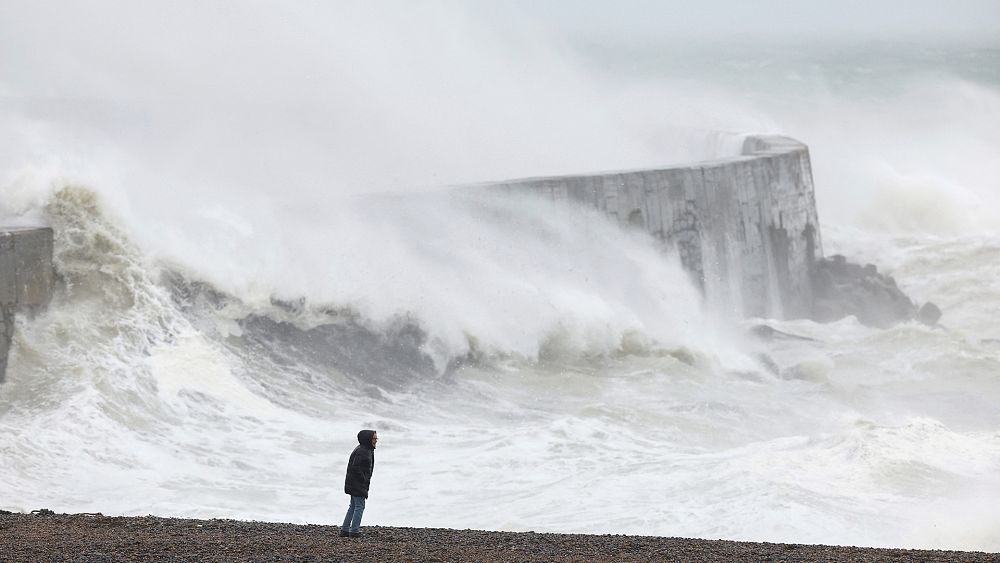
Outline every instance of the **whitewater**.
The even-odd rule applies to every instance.
[[[303,13],[252,2],[243,11],[147,8],[6,7],[0,47],[24,56],[0,58],[0,225],[43,224],[53,227],[58,288],[47,312],[18,318],[6,380],[0,387],[0,509],[339,523],[346,507],[342,475],[358,429],[375,428],[380,438],[365,524],[654,535],[895,547],[1000,550],[1000,83],[1000,47],[994,44],[900,41],[645,44],[626,48],[595,42],[557,42],[531,18],[446,4],[348,9],[313,6]],[[941,329],[910,323],[879,331],[847,318],[834,323],[719,317],[671,253],[645,234],[624,231],[595,212],[461,185],[506,178],[655,166],[735,155],[742,133],[784,133],[810,146],[825,253],[876,264],[918,302],[933,301],[944,311]],[[800,338],[761,339],[750,330],[761,323]]]

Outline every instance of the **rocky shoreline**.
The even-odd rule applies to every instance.
[[[98,514],[55,514],[47,510],[25,514],[0,511],[0,561],[53,561],[64,562],[115,561],[219,561],[302,561],[306,562],[347,561],[690,561],[937,561],[961,562],[1000,561],[1000,553],[864,548],[836,546],[784,544],[639,536],[496,532],[489,531],[365,526],[365,538],[340,538],[336,526],[254,522],[231,520],[203,520],[155,517],[109,517]]]

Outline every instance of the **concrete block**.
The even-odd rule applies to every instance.
[[[17,302],[20,309],[37,308],[46,307],[51,297],[53,274],[52,258],[53,248],[53,234],[50,228],[41,228],[23,231],[17,234],[15,242],[15,253],[16,259],[15,268],[17,283]]]
[[[4,381],[8,355],[15,325],[15,313],[21,311],[33,312],[46,306],[51,299],[54,274],[52,262],[53,238],[52,230],[48,228],[22,228],[16,229],[0,230],[0,382]]]
[[[14,247],[14,234],[10,232],[0,232],[0,305],[5,304],[15,305],[17,301],[16,259]]]

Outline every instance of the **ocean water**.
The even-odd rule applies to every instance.
[[[347,504],[341,489],[345,464],[359,428],[377,428],[380,438],[366,524],[655,535],[901,547],[1000,550],[1000,172],[1000,51],[997,47],[926,42],[642,44],[553,43],[530,26],[501,33],[471,13],[350,12],[338,38],[310,22],[326,14],[285,14],[260,46],[257,7],[220,40],[214,13],[196,22],[185,50],[158,42],[191,21],[178,13],[116,13],[117,21],[161,22],[137,29],[74,17],[25,8],[6,45],[40,47],[0,72],[2,210],[7,222],[52,225],[59,285],[48,312],[18,319],[6,382],[0,388],[0,509],[339,523]],[[855,322],[714,318],[674,256],[643,235],[623,232],[592,211],[435,186],[531,175],[659,165],[733,154],[740,133],[788,134],[810,145],[825,252],[876,264],[919,302],[934,301],[945,313],[939,330],[911,323],[880,331]],[[762,323],[799,338],[757,339],[748,329]],[[413,43],[412,17],[431,31]]]

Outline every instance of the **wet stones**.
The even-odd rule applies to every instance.
[[[338,538],[338,525],[304,525],[226,520],[200,520],[148,517],[116,517],[52,514],[46,516],[0,512],[0,561],[188,561],[211,562],[276,561],[420,561],[476,562],[681,561],[996,561],[996,554],[952,551],[926,551],[767,543],[608,534],[596,535],[366,526],[364,538]]]
[[[812,319],[819,322],[830,322],[854,315],[863,325],[879,328],[887,328],[899,323],[915,320],[934,327],[942,315],[940,309],[931,302],[919,307],[898,287],[896,281],[890,276],[879,273],[876,266],[869,264],[863,266],[850,262],[841,254],[816,261],[812,278],[813,296]]]
[[[917,319],[922,323],[929,326],[935,326],[942,315],[942,310],[933,303],[927,301],[920,309],[917,315]]]

